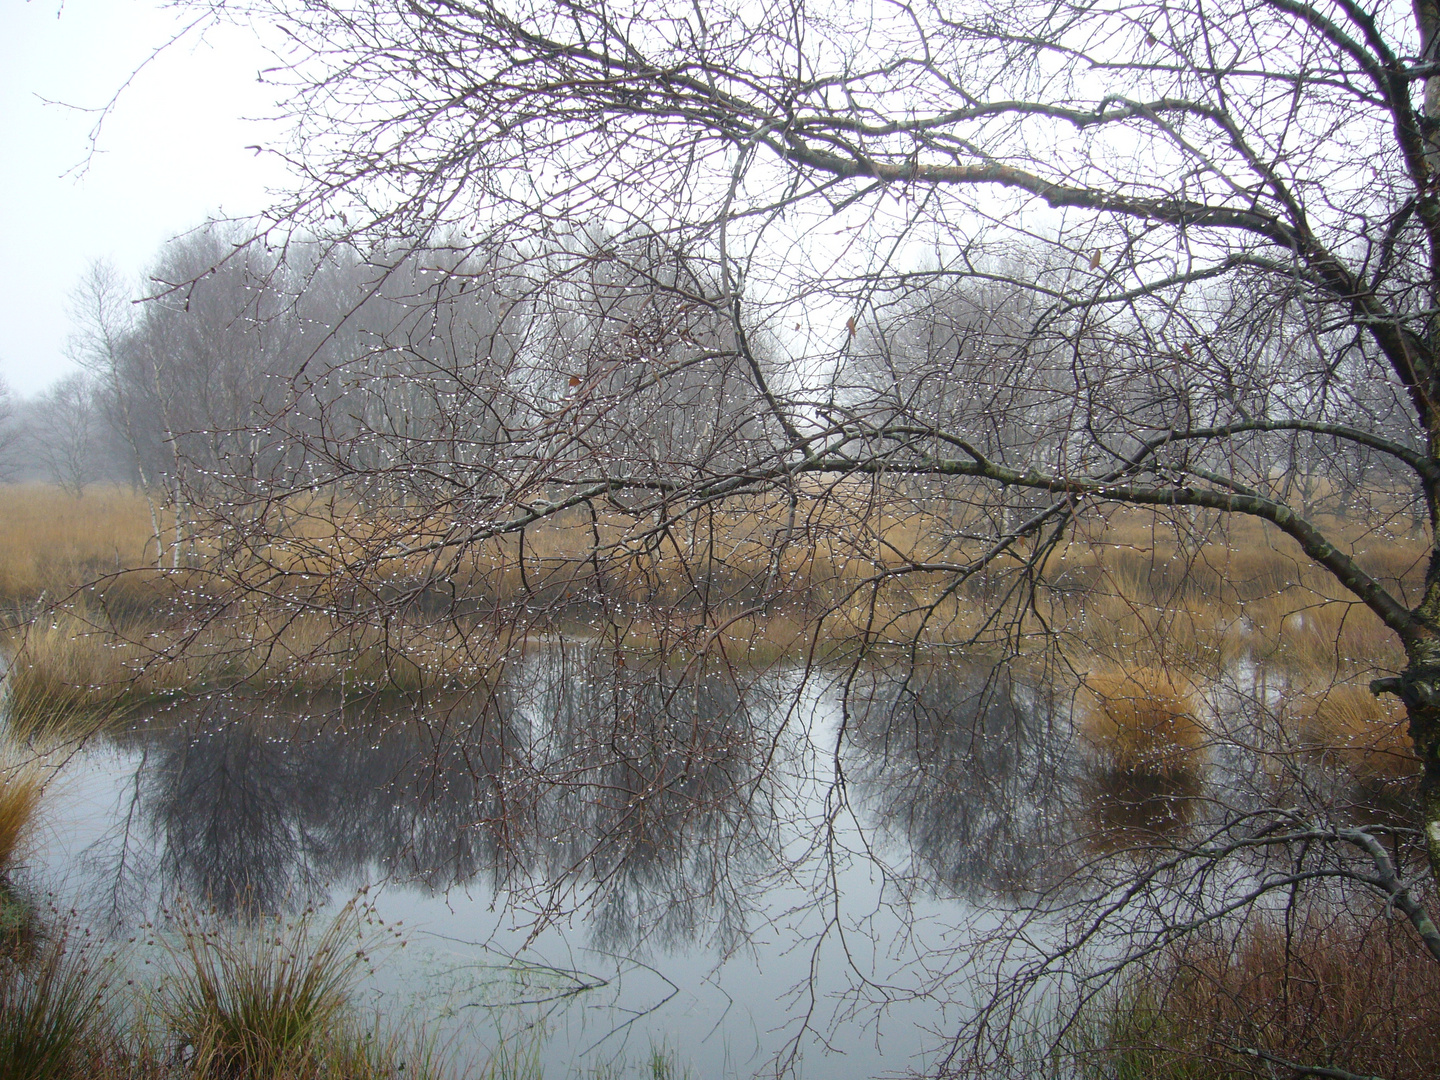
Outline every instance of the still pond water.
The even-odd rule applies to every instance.
[[[970,948],[1061,869],[1054,856],[1082,831],[1165,825],[1173,799],[1129,801],[1119,813],[1085,785],[1084,749],[1072,735],[1067,703],[1003,669],[880,665],[858,671],[780,666],[752,673],[718,663],[689,667],[617,654],[592,642],[527,648],[483,691],[368,701],[231,694],[166,704],[72,757],[51,794],[35,882],[94,925],[122,935],[187,895],[229,912],[338,908],[364,887],[380,918],[401,925],[405,946],[384,952],[366,992],[391,1009],[429,1018],[457,1050],[482,1062],[496,1041],[538,1049],[547,1077],[592,1076],[635,1066],[661,1046],[695,1077],[875,1077],[922,1070],[943,1050],[975,992],[968,983],[986,964]]]

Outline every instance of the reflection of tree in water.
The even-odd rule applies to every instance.
[[[457,752],[464,763],[485,758],[474,746],[437,751],[421,737],[430,730],[403,708],[384,726],[370,718],[342,726],[336,699],[263,699],[237,692],[167,709],[152,722],[120,735],[118,740],[145,750],[132,788],[134,804],[122,816],[128,825],[111,857],[106,891],[119,907],[126,900],[144,904],[146,890],[124,880],[125,875],[145,872],[129,834],[138,827],[152,834],[159,847],[158,878],[162,896],[180,892],[206,899],[224,911],[293,908],[322,897],[326,886],[355,876],[370,862],[396,867],[402,853],[425,851],[424,839],[449,826],[450,842],[444,851],[432,851],[424,869],[446,881],[473,877],[480,859],[465,850],[475,843],[477,817],[483,818],[485,801],[474,790],[483,784],[469,772],[448,767]]]
[[[1062,869],[1060,856],[1075,833],[1075,779],[1069,729],[1050,690],[1021,682],[1006,668],[949,669],[914,667],[893,675],[880,669],[869,674],[852,697],[853,724],[846,752],[852,784],[883,828],[904,838],[917,864],[913,870],[928,884],[959,895],[994,892],[1009,894],[1036,886]]]
[[[1201,767],[1162,775],[1108,768],[1072,730],[1067,697],[1052,687],[1020,677],[1007,667],[956,669],[915,667],[893,675],[880,670],[869,675],[853,698],[849,772],[882,827],[904,838],[917,862],[916,872],[931,884],[966,896],[981,891],[1009,894],[1052,886],[1093,855],[1124,852],[1149,857],[1184,839],[1205,801]],[[1226,794],[1235,804],[1244,799],[1245,786],[1229,773]],[[1244,805],[1260,805],[1258,796]]]
[[[163,838],[160,871],[167,886],[207,899],[226,912],[248,906],[273,911],[284,903],[309,901],[319,885],[312,864],[325,842],[304,815],[294,812],[310,783],[303,759],[290,753],[287,740],[276,732],[275,717],[239,715],[238,701],[218,696],[203,703],[173,728],[173,737],[160,741],[148,758],[149,768],[137,786],[146,823]]]
[[[726,946],[743,930],[746,882],[763,867],[776,828],[757,760],[757,739],[767,746],[779,692],[759,679],[747,686],[732,672],[623,662],[606,649],[539,650],[512,664],[493,687],[422,701],[390,700],[360,712],[330,699],[263,701],[235,693],[172,709],[164,721],[135,727],[120,739],[146,751],[134,789],[139,820],[160,844],[161,889],[206,897],[225,911],[247,906],[271,910],[312,900],[324,885],[352,885],[376,872],[438,891],[481,878],[546,915],[588,904],[593,933],[603,945],[620,945],[645,937],[693,939],[711,927]]]
[[[626,667],[611,652],[589,650],[563,661],[552,652],[534,700],[551,734],[539,800],[544,877],[557,881],[580,870],[578,886],[592,893],[592,927],[598,940],[615,946],[649,934],[662,941],[694,939],[708,926],[724,948],[730,948],[744,931],[745,888],[765,866],[776,841],[776,824],[760,757],[772,738],[782,692],[773,681],[751,675],[743,685],[734,669],[716,662],[680,670],[660,663]]]
[[[375,866],[386,876],[438,891],[469,882],[484,872],[503,880],[517,868],[510,816],[527,739],[525,722],[504,688],[481,688],[432,702],[396,700],[365,710],[361,716],[316,737],[307,737],[303,748],[315,781],[303,810],[334,838],[322,866],[330,879],[359,878]]]

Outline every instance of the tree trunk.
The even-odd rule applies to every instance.
[[[1440,4],[1435,0],[1413,0],[1416,24],[1421,36],[1421,61],[1432,61],[1436,60],[1437,36],[1440,32]],[[1425,80],[1425,91],[1422,109],[1425,116],[1434,119],[1440,112],[1440,76],[1432,76]],[[1426,157],[1432,172],[1440,171],[1440,133],[1432,131],[1426,135]]]
[[[1420,826],[1424,838],[1432,879],[1440,884],[1440,640],[1429,638],[1407,643],[1407,667],[1398,678],[1377,680],[1371,684],[1372,691],[1398,693],[1406,707],[1409,733],[1416,754],[1423,766],[1419,790],[1421,812]]]

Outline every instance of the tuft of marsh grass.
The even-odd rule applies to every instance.
[[[692,1080],[694,1074],[691,1068],[682,1062],[680,1055],[667,1041],[660,1043],[652,1043],[647,1054],[637,1061],[629,1060],[622,1054],[602,1063],[586,1067],[583,1072],[573,1065],[566,1075],[583,1077],[587,1080]],[[479,1075],[480,1080],[544,1080],[545,1070],[543,1061],[544,1031],[537,1027],[515,1034],[502,1034],[496,1039],[484,1069]]]
[[[79,942],[67,930],[28,954],[0,959],[0,1077],[4,1080],[80,1080],[87,1077],[131,1074],[123,1065],[126,1056],[116,1038],[108,999],[113,970],[112,958],[100,955],[99,946],[87,938]]]
[[[652,1045],[646,1064],[645,1074],[648,1080],[690,1080],[690,1070],[681,1065],[677,1053],[666,1044]]]
[[[1189,693],[1180,687],[1166,670],[1156,667],[1138,667],[1127,670],[1105,670],[1088,675],[1085,685],[1086,699],[1079,703],[1079,723],[1082,732],[1104,767],[1115,772],[1162,776],[1188,772],[1196,766],[1205,735]]]
[[[6,882],[15,863],[23,849],[23,842],[33,822],[42,798],[45,777],[41,766],[33,760],[23,760],[12,755],[0,755],[0,884]]]
[[[1309,696],[1300,705],[1299,735],[1303,744],[1335,759],[1357,779],[1368,782],[1405,780],[1415,775],[1419,766],[1408,733],[1403,705],[1393,697],[1379,698],[1364,687],[1351,684],[1341,684],[1328,687]]]
[[[543,1040],[537,1032],[527,1037],[508,1037],[499,1039],[493,1048],[483,1070],[480,1074],[480,1080],[544,1080],[544,1069],[542,1057]]]
[[[162,1021],[172,1040],[186,1051],[191,1076],[208,1080],[368,1080],[373,1077],[424,1076],[428,1068],[423,1053],[407,1070],[403,1043],[366,1029],[354,1004],[354,990],[367,968],[366,938],[358,908],[353,902],[318,930],[313,911],[293,920],[260,919],[242,933],[213,923],[187,908],[180,911],[178,939],[171,944],[171,966],[160,993]]]
[[[15,958],[31,945],[38,929],[38,920],[33,905],[14,888],[13,873],[23,855],[42,800],[46,777],[44,768],[35,758],[21,758],[16,751],[0,751],[0,954]]]
[[[4,679],[4,702],[12,734],[24,742],[85,734],[102,727],[109,718],[117,714],[128,699],[155,689],[158,669],[147,673],[143,668],[144,650],[95,624],[80,610],[55,611],[33,622],[10,640]],[[181,674],[177,667],[166,672],[174,679]]]
[[[456,1074],[429,1038],[363,1015],[352,1000],[355,981],[365,963],[362,924],[353,904],[319,927],[312,912],[291,922],[268,920],[246,926],[203,919],[182,905],[179,938],[165,943],[171,961],[157,988],[140,984],[103,942],[62,917],[29,947],[0,955],[0,1080],[434,1080]]]

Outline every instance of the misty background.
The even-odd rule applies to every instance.
[[[105,259],[131,278],[140,279],[167,242],[215,217],[242,217],[260,211],[287,175],[278,158],[254,150],[277,139],[275,94],[262,76],[270,57],[252,34],[212,25],[201,31],[190,18],[146,0],[8,0],[0,8],[0,162],[0,254],[0,376],[9,388],[12,412],[19,398],[30,402],[79,368],[69,354],[69,297],[92,262]]]

